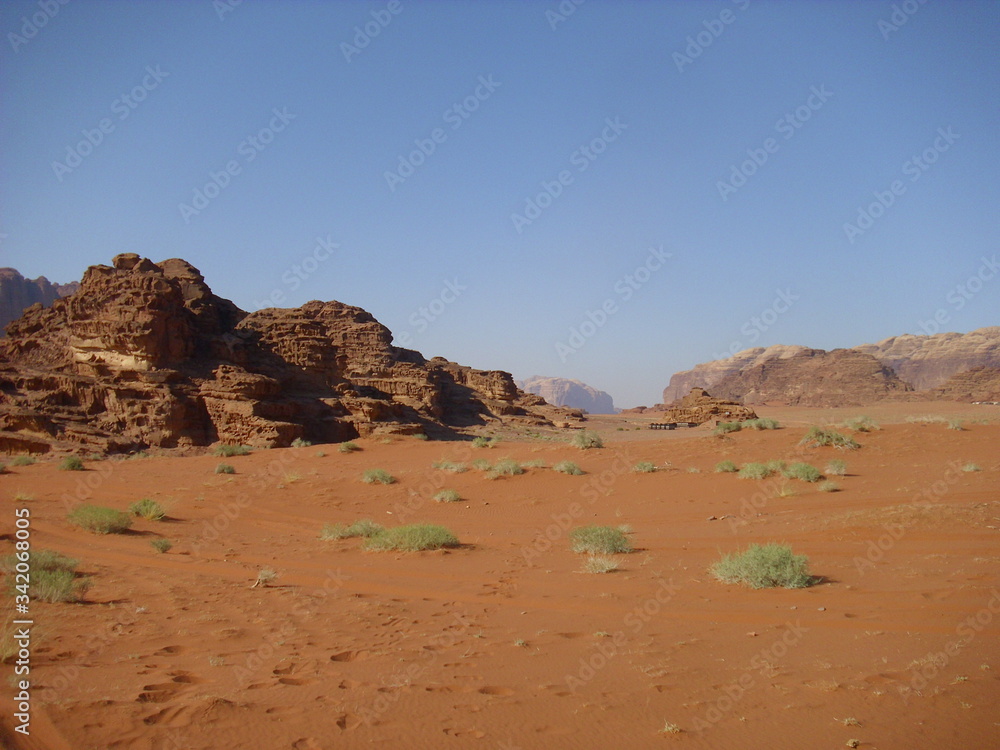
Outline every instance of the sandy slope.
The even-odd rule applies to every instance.
[[[85,604],[36,604],[33,737],[11,740],[11,684],[2,682],[4,740],[12,747],[68,749],[303,748],[838,748],[856,737],[864,748],[1000,748],[1000,423],[1000,410],[982,409],[995,422],[952,431],[941,424],[886,424],[855,452],[796,448],[804,425],[828,416],[824,410],[784,410],[787,429],[715,439],[704,429],[673,433],[619,432],[616,427],[642,420],[595,419],[608,434],[608,448],[583,452],[554,442],[506,442],[488,451],[454,443],[361,441],[363,452],[344,455],[331,446],[265,451],[231,459],[235,476],[215,475],[213,456],[91,462],[86,473],[60,472],[47,461],[1,474],[3,553],[12,551],[13,507],[31,507],[35,545],[77,556],[94,583]],[[805,590],[749,590],[716,582],[705,570],[724,552],[755,541],[775,540],[808,555],[821,584]],[[365,517],[390,525],[417,520],[447,524],[464,543],[458,550],[410,554],[363,552],[357,539],[325,543],[317,538],[322,524]],[[836,494],[794,481],[795,496],[778,496],[776,486],[711,472],[718,460],[807,460],[819,466],[838,456],[849,464]],[[168,522],[139,521],[127,536],[96,536],[69,526],[64,516],[82,480],[93,484],[91,501],[122,508],[142,496],[154,497],[169,509]],[[620,571],[606,575],[581,573],[581,557],[570,552],[564,527],[590,523],[630,524],[637,552],[620,557]],[[476,470],[454,476],[431,469],[433,461],[504,457],[553,463],[573,459],[589,473],[578,478],[536,468],[519,477],[488,481]],[[358,479],[370,467],[385,467],[401,480],[392,486],[367,486]],[[460,491],[467,501],[442,505],[426,498],[442,485]],[[262,566],[281,574],[270,588],[249,588]],[[956,405],[906,404],[907,413],[955,412]],[[670,468],[640,476],[628,470],[639,459]],[[163,556],[149,546],[158,535],[175,541]],[[678,725],[680,734],[660,733],[665,721]],[[958,471],[967,461],[979,464],[980,472]]]

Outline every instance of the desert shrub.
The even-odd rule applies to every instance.
[[[363,519],[346,526],[342,524],[328,524],[324,526],[320,533],[320,539],[326,541],[358,537],[363,537],[368,538],[383,531],[384,527],[370,519]]]
[[[374,484],[376,483],[386,485],[395,483],[396,479],[388,472],[379,468],[374,469],[369,469],[364,472],[362,477],[362,481],[369,484]]]
[[[817,468],[807,463],[801,462],[791,464],[783,473],[787,477],[792,478],[811,483],[818,482],[823,476]]]
[[[429,436],[424,433],[416,433],[412,436],[416,439],[421,441],[425,441],[429,440]]]
[[[839,491],[840,487],[836,482],[830,481],[823,481],[818,486],[818,490],[822,492],[835,492]]]
[[[584,429],[576,433],[570,441],[573,446],[582,450],[599,448],[603,448],[604,444],[602,438],[596,432]]]
[[[440,461],[432,465],[434,468],[440,470],[452,473],[463,473],[467,471],[468,467],[465,463],[445,461]]]
[[[460,495],[456,490],[447,489],[437,492],[433,497],[433,499],[438,502],[458,502],[462,499]]]
[[[220,444],[214,448],[213,453],[215,456],[224,457],[241,456],[250,454],[251,450],[248,446],[242,445]]]
[[[15,456],[10,462],[11,466],[19,467],[31,465],[35,463],[34,457],[26,456]]]
[[[742,427],[746,429],[761,430],[773,430],[777,429],[781,426],[777,420],[769,418],[755,418],[757,419],[746,420],[742,422]]]
[[[481,458],[472,460],[472,466],[478,470],[483,471],[489,471],[492,465],[489,460]]]
[[[431,524],[413,524],[386,529],[369,538],[364,545],[366,549],[378,551],[412,551],[429,550],[456,546],[460,543],[453,533],[445,527]]]
[[[738,476],[742,479],[747,479],[762,480],[771,476],[775,472],[765,464],[761,463],[747,463],[739,471]]]
[[[968,462],[962,466],[962,471],[968,473],[981,471],[981,467],[976,464],[972,462]]]
[[[581,475],[585,472],[574,462],[565,460],[555,464],[552,470],[569,475]]]
[[[910,415],[905,418],[906,423],[921,423],[925,424],[940,423],[947,423],[948,421],[945,417],[937,415]]]
[[[632,471],[636,473],[652,473],[656,471],[656,466],[652,462],[646,461],[641,461],[632,466]]]
[[[68,456],[63,459],[58,468],[65,471],[81,471],[85,468],[83,460],[77,456]]]
[[[342,443],[338,446],[338,451],[342,453],[347,453],[359,451],[361,450],[361,447],[351,440],[346,442]]]
[[[67,520],[73,524],[97,534],[123,533],[129,529],[132,523],[131,517],[125,513],[112,508],[87,504],[82,504],[73,509],[67,516]]]
[[[721,422],[714,428],[714,434],[718,435],[722,435],[734,432],[742,431],[742,424],[739,422]]]
[[[158,521],[163,519],[165,515],[165,511],[159,503],[149,498],[144,498],[131,504],[128,510],[135,516],[144,518],[148,520]]]
[[[832,459],[827,464],[825,471],[826,475],[837,476],[842,476],[846,475],[846,462],[840,459]]]
[[[776,496],[784,498],[796,496],[796,492],[793,487],[789,484],[784,484],[776,490]]]
[[[782,473],[787,469],[787,464],[785,461],[777,459],[768,460],[764,465],[773,473]]]
[[[9,472],[6,465],[2,463],[0,463],[0,474],[4,474]]]
[[[959,419],[949,419],[947,425],[948,429],[959,431],[963,431],[965,429],[963,425],[963,421]]]
[[[487,474],[487,478],[494,479],[506,476],[512,476],[524,474],[524,470],[518,462],[508,458],[504,458],[494,464]]]
[[[618,570],[619,566],[618,562],[612,557],[605,555],[589,555],[584,564],[584,571],[593,574],[606,574]]]
[[[857,449],[861,446],[852,438],[836,431],[813,426],[807,433],[800,442],[800,444],[818,446],[833,446],[842,449]]]
[[[472,440],[472,446],[476,448],[493,448],[499,441],[499,439],[495,437],[491,438],[487,438],[483,436],[478,436]]]
[[[39,549],[29,553],[27,562],[23,563],[33,573],[38,571],[67,570],[74,573],[80,561],[51,550]],[[18,559],[15,553],[0,559],[0,571],[9,574],[17,572]],[[26,569],[22,567],[22,572]]]
[[[751,544],[745,551],[726,555],[711,568],[711,573],[722,582],[743,584],[756,589],[771,587],[798,588],[807,587],[814,582],[808,571],[808,558],[804,556],[795,556],[789,546],[772,543],[763,545]]]
[[[173,543],[168,539],[162,538],[151,540],[150,544],[158,553],[165,553],[173,547]]]
[[[310,447],[312,444],[312,442],[303,438],[299,437],[292,441],[291,446],[295,448]]]
[[[229,464],[221,463],[216,466],[215,471],[216,474],[235,474],[235,468]]]
[[[723,460],[716,464],[714,471],[717,473],[734,473],[738,471],[737,465],[732,460]]]
[[[545,462],[540,459],[535,459],[520,463],[523,468],[527,469],[532,468],[545,468],[546,466]]]
[[[32,570],[29,589],[31,597],[35,600],[50,602],[79,602],[90,587],[90,581],[86,578],[78,578],[73,570],[59,568],[46,570]]]
[[[880,429],[879,425],[871,418],[867,416],[859,416],[844,421],[844,427],[853,431],[865,433],[875,431]]]
[[[633,550],[632,546],[624,531],[615,527],[590,525],[573,529],[570,533],[571,548],[573,552],[579,553],[602,554],[629,553]]]
[[[259,586],[263,587],[267,587],[269,583],[277,579],[279,575],[276,571],[270,568],[263,568],[259,570],[255,583],[250,588],[255,588]]]

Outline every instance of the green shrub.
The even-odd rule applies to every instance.
[[[817,482],[823,478],[819,470],[815,467],[807,463],[800,462],[791,464],[783,473],[786,477],[792,478],[811,483]]]
[[[454,502],[458,502],[462,499],[460,495],[456,490],[446,489],[438,492],[434,495],[433,499],[438,502],[445,502],[449,503]]]
[[[481,458],[472,461],[472,466],[478,470],[483,471],[489,471],[492,466],[489,460]]]
[[[518,462],[508,458],[504,458],[494,464],[487,474],[487,479],[494,479],[506,476],[512,476],[524,474],[524,470]]]
[[[824,472],[828,475],[837,476],[842,476],[846,475],[846,462],[840,459],[833,459],[828,462]]]
[[[879,425],[871,418],[867,416],[859,416],[844,421],[844,427],[853,431],[866,433],[879,430]]]
[[[79,602],[90,587],[90,581],[86,578],[78,578],[73,570],[59,568],[46,570],[31,570],[29,592],[32,599],[55,603],[60,602]]]
[[[781,426],[777,420],[769,418],[755,418],[757,419],[746,420],[742,422],[742,427],[747,429],[760,430],[773,430],[777,429]]]
[[[962,466],[962,471],[968,473],[981,471],[981,467],[971,461]]]
[[[83,460],[76,456],[68,456],[63,459],[58,468],[65,471],[83,471],[85,467]]]
[[[472,440],[472,446],[476,448],[492,448],[499,442],[499,438],[494,437],[492,438],[487,438],[483,436],[478,436]]]
[[[97,534],[123,533],[131,527],[132,521],[131,517],[125,513],[112,508],[87,504],[82,504],[73,509],[67,516],[69,522]]]
[[[413,524],[386,529],[368,539],[364,545],[366,549],[378,551],[411,551],[430,550],[456,546],[460,543],[453,533],[445,527],[431,524]]]
[[[823,481],[818,486],[818,490],[822,492],[837,492],[840,488],[838,484],[832,481]]]
[[[6,465],[2,463],[0,463],[0,474],[4,474],[9,472]]]
[[[959,431],[963,431],[965,429],[963,425],[963,421],[959,419],[955,418],[956,419],[949,419],[947,425],[948,429]]]
[[[602,554],[629,553],[634,549],[625,533],[619,528],[603,526],[590,525],[573,529],[570,533],[571,548],[573,552],[579,553]]]
[[[346,442],[342,443],[338,446],[338,451],[342,453],[347,453],[359,451],[361,450],[361,447],[351,440]]]
[[[76,571],[79,561],[52,550],[38,549],[29,553],[27,564],[29,571],[33,574],[38,571],[66,570],[72,572]],[[16,568],[19,562],[15,553],[0,559],[0,571],[9,574],[17,572]]]
[[[814,581],[808,572],[808,558],[804,556],[795,556],[789,546],[772,543],[763,545],[752,544],[743,552],[726,555],[711,568],[711,573],[722,582],[743,584],[755,589],[771,587],[802,588],[811,585]]]
[[[383,531],[384,527],[370,519],[361,519],[347,526],[340,524],[328,524],[324,526],[320,533],[320,539],[326,541],[358,537],[369,538]]]
[[[440,470],[452,473],[463,473],[467,471],[468,467],[465,463],[445,461],[440,461],[432,465],[434,468]]]
[[[584,564],[584,571],[593,574],[604,574],[613,572],[619,569],[619,563],[613,558],[606,555],[589,555]]]
[[[785,461],[777,459],[773,459],[765,462],[765,466],[773,473],[782,473],[787,469],[787,464]]]
[[[165,515],[165,511],[159,503],[149,498],[144,498],[131,504],[128,510],[135,516],[144,518],[148,520],[158,521],[163,519]]]
[[[749,463],[740,468],[738,476],[742,479],[747,479],[762,480],[774,475],[774,470],[762,463]]]
[[[605,447],[603,441],[598,433],[585,429],[576,433],[570,441],[572,445],[582,450],[601,448]]]
[[[430,438],[424,433],[416,433],[412,436],[416,439],[422,441],[426,441]]]
[[[646,461],[641,461],[632,466],[632,471],[636,473],[652,473],[656,471],[656,466],[652,462]]]
[[[395,483],[397,479],[385,470],[376,468],[377,469],[368,469],[363,474],[362,481],[369,484],[373,484],[376,483],[386,485]]]
[[[738,471],[737,465],[733,462],[729,460],[723,460],[716,464],[714,471],[717,473],[734,473]]]
[[[216,466],[215,471],[216,474],[235,474],[235,468],[229,464],[221,463]]]
[[[535,459],[520,463],[522,468],[526,469],[533,468],[545,468],[546,466],[545,462],[539,459]]]
[[[11,466],[19,467],[31,465],[35,463],[35,459],[30,456],[23,455],[14,457],[10,462]]]
[[[213,453],[215,456],[224,457],[241,456],[250,454],[251,450],[248,446],[242,445],[220,444],[214,448]]]
[[[800,442],[800,444],[818,446],[833,446],[838,448],[851,450],[860,448],[860,445],[854,439],[836,431],[813,426],[807,433]]]
[[[308,447],[312,446],[312,442],[303,438],[299,437],[292,440],[291,447],[297,448]]]
[[[714,434],[718,435],[722,435],[734,432],[738,432],[742,430],[742,424],[738,422],[721,422],[714,428]]]
[[[577,464],[571,461],[564,461],[559,462],[553,466],[553,470],[569,475],[581,475],[585,473]]]
[[[174,546],[170,540],[163,538],[159,538],[151,541],[150,544],[158,553],[166,553]]]

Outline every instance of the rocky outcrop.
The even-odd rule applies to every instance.
[[[913,389],[901,380],[891,369],[872,356],[850,349],[839,349],[828,352],[808,349],[788,358],[766,360],[724,378],[715,384],[714,389],[719,396],[754,405],[775,404],[824,407],[862,405],[909,393]]]
[[[729,376],[772,359],[785,359],[807,351],[807,347],[775,345],[766,348],[758,347],[745,350],[727,358],[699,364],[690,370],[675,373],[671,378],[668,386],[663,390],[663,404],[670,404],[682,398],[695,387],[714,388],[715,384]]]
[[[949,400],[965,402],[986,402],[995,403],[1000,402],[1000,369],[994,368],[981,367],[972,369],[953,375],[943,384],[924,393],[927,397],[936,400]]]
[[[322,443],[380,432],[414,433],[451,437],[464,428],[494,422],[542,426],[576,420],[575,413],[548,405],[540,397],[520,391],[507,372],[477,370],[392,345],[392,333],[363,309],[336,302],[311,302],[296,309],[266,309],[249,314],[213,294],[198,270],[176,258],[155,264],[134,254],[117,255],[112,266],[94,266],[87,270],[78,292],[47,307],[34,306],[8,327],[8,337],[0,342],[0,450],[43,452],[49,449],[84,445],[93,450],[121,451],[147,447],[203,446],[218,441],[265,447],[286,446],[298,437]]]
[[[7,324],[19,317],[25,309],[36,303],[46,307],[52,304],[55,300],[73,293],[80,285],[76,282],[65,284],[53,284],[43,276],[33,279],[26,279],[19,272],[12,268],[0,268],[0,337],[4,336]]]
[[[886,339],[875,344],[865,344],[854,348],[858,351],[872,355],[894,370],[901,379],[909,383],[917,390],[928,390],[942,385],[954,375],[978,367],[1000,368],[1000,327],[985,327],[965,334],[955,333],[944,333],[928,336],[907,334]]]
[[[756,413],[750,408],[736,401],[712,396],[706,390],[696,387],[688,394],[674,403],[665,406],[662,413],[656,415],[657,421],[666,422],[685,422],[701,424],[710,421],[740,421],[757,418]]]
[[[558,406],[566,406],[585,411],[592,414],[612,414],[617,412],[610,394],[592,387],[578,380],[555,377],[534,376],[523,381],[516,381],[518,388],[541,396],[548,403]]]

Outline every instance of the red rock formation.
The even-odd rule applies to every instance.
[[[927,397],[937,400],[950,400],[968,402],[1000,402],[1000,369],[994,368],[981,367],[971,369],[954,375],[940,386],[924,393]]]
[[[295,309],[264,309],[250,315],[212,293],[198,270],[176,258],[155,264],[132,253],[115,257],[113,266],[92,266],[85,274],[79,292],[46,308],[35,306],[8,327],[9,338],[0,341],[0,449],[38,451],[81,444],[97,450],[208,445],[218,440],[257,446],[284,446],[299,437],[319,442],[338,441],[375,432],[425,433],[444,436],[466,427],[495,420],[534,425],[552,424],[550,418],[573,419],[572,412],[552,407],[536,396],[518,391],[509,373],[475,370],[438,358],[427,361],[417,352],[392,346],[392,333],[364,310],[337,302],[312,302]]]
[[[25,279],[19,272],[12,268],[0,268],[0,337],[5,335],[4,330],[9,322],[19,317],[23,310],[34,304],[50,306],[55,300],[73,293],[80,285],[76,282],[60,285],[51,283],[43,276],[33,279]]]
[[[555,377],[535,376],[524,381],[518,381],[517,385],[522,389],[543,397],[548,403],[559,406],[566,406],[585,411],[592,414],[613,414],[617,412],[610,394],[596,389],[578,380]]]
[[[708,392],[701,388],[692,388],[690,393],[677,401],[664,407],[662,416],[657,413],[657,420],[664,422],[688,422],[701,424],[712,420],[727,421],[741,421],[749,419],[754,419],[758,416],[752,409],[736,401],[711,396]]]

